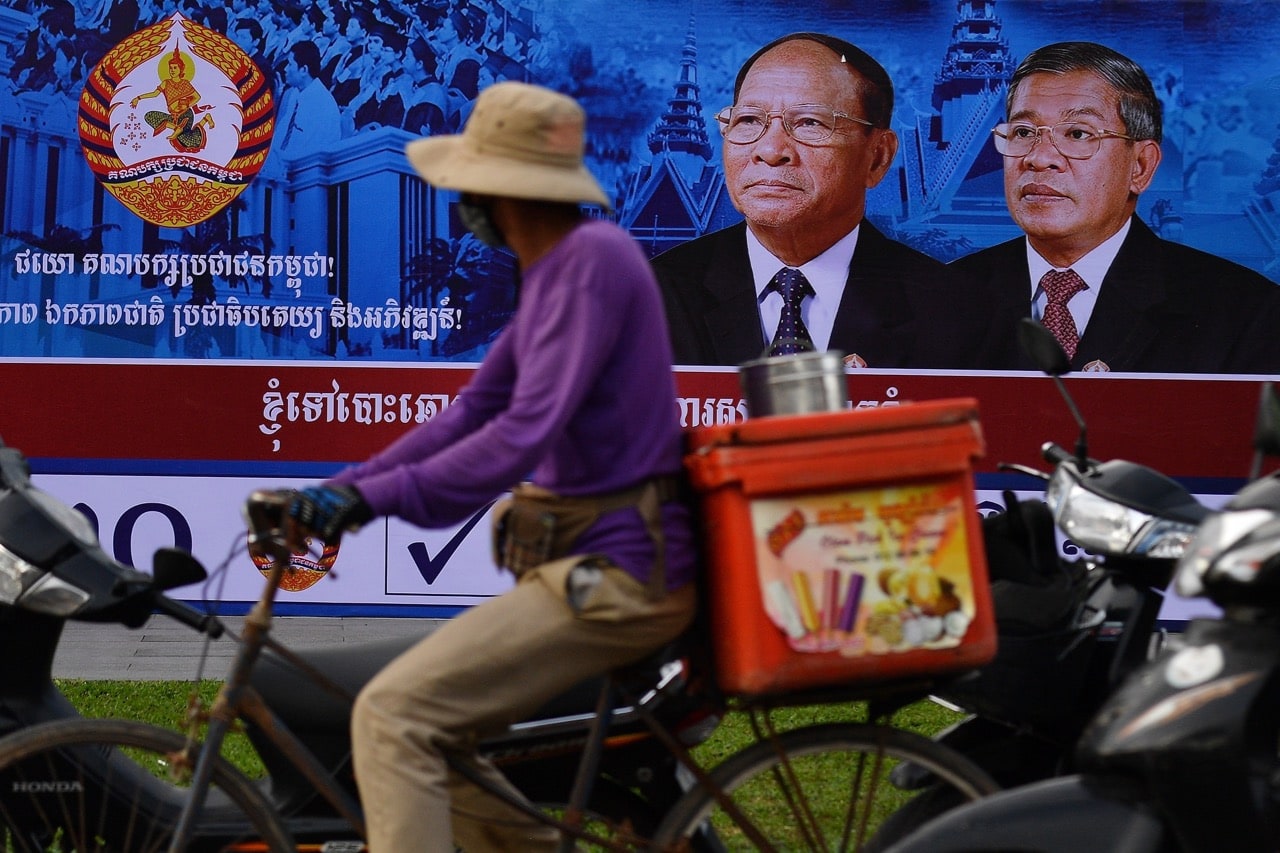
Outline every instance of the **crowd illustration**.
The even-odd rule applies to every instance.
[[[548,52],[527,11],[521,17],[495,0],[438,0],[412,4],[402,0],[373,4],[327,0],[311,3],[236,0],[224,5],[147,0],[84,0],[18,0],[13,7],[34,17],[37,25],[8,48],[15,90],[78,95],[88,73],[110,48],[141,28],[178,13],[197,24],[225,34],[244,48],[283,89],[289,88],[286,72],[300,64],[296,48],[307,44],[309,72],[331,96],[340,115],[343,136],[369,126],[397,126],[420,136],[457,131],[478,91],[498,79],[528,79],[548,60]]]

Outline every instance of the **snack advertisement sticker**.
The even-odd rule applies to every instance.
[[[958,647],[975,613],[963,493],[960,485],[943,483],[861,489],[751,501],[751,517],[765,610],[796,652],[837,652],[848,656]]]

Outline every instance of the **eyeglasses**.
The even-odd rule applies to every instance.
[[[715,116],[725,140],[735,144],[750,144],[762,138],[775,118],[780,118],[785,132],[797,142],[812,145],[827,141],[834,135],[839,118],[874,128],[874,123],[820,105],[802,104],[792,106],[780,111],[771,112],[757,106],[741,105],[726,107]]]
[[[1001,123],[993,129],[995,149],[1003,156],[1020,158],[1029,155],[1045,131],[1049,141],[1062,156],[1069,159],[1086,160],[1097,154],[1103,139],[1114,138],[1133,141],[1133,137],[1113,131],[1100,129],[1078,122],[1063,122],[1052,126],[1037,126],[1025,123]]]

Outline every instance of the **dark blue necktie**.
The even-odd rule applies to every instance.
[[[801,305],[806,297],[814,295],[814,290],[803,274],[797,269],[785,267],[774,276],[769,286],[775,289],[782,295],[783,305],[778,326],[770,345],[769,355],[784,355],[815,350],[815,346],[802,318]]]

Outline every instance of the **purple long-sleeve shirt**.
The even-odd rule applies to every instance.
[[[453,404],[429,422],[412,430],[366,462],[342,471],[330,482],[355,485],[378,516],[394,515],[428,528],[457,523],[525,478],[565,496],[604,493],[628,487],[650,476],[681,471],[683,446],[672,369],[672,353],[657,284],[641,251],[625,231],[606,221],[584,221],[523,272],[518,311]],[[641,581],[647,581],[654,546],[636,510],[626,509],[605,516],[579,539],[575,552],[605,554]],[[693,578],[695,549],[686,508],[673,504],[664,507],[667,588],[673,588]]]

